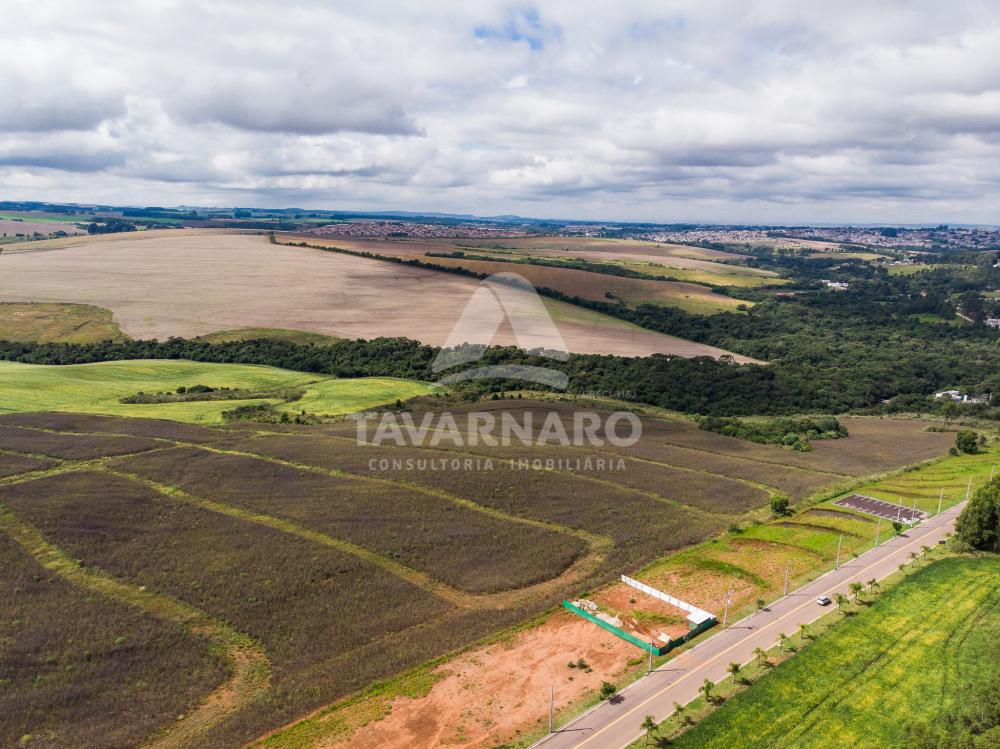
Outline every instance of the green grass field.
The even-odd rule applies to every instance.
[[[313,332],[276,328],[243,328],[239,329],[219,331],[201,336],[195,339],[212,343],[223,343],[259,339],[277,340],[302,345],[330,345],[344,339]]]
[[[23,303],[0,303],[0,340],[39,342],[91,343],[108,340],[123,341],[128,339],[114,321],[110,311],[99,307],[77,304]]]
[[[218,423],[222,421],[221,412],[242,404],[271,402],[279,405],[279,400],[210,401],[128,405],[119,403],[120,398],[142,392],[174,391],[179,386],[203,385],[258,390],[301,387],[307,392],[301,400],[276,406],[281,410],[297,414],[301,409],[314,414],[333,415],[351,413],[395,401],[435,392],[436,386],[427,383],[391,378],[338,379],[332,376],[302,373],[262,366],[204,363],[170,360],[134,360],[63,366],[33,365],[0,361],[0,413],[43,411],[62,411],[166,419],[185,422]]]
[[[899,276],[912,275],[927,270],[933,269],[935,266],[927,264],[906,264],[902,265],[890,266],[888,270],[889,275]]]
[[[13,220],[19,219],[29,223],[34,222],[49,223],[54,222],[71,224],[80,223],[87,223],[90,219],[90,215],[71,215],[54,213],[36,212],[4,212],[0,211],[0,219]]]
[[[681,748],[739,749],[838,749],[842,747],[904,747],[903,734],[906,725],[916,721],[934,722],[962,701],[964,688],[978,683],[990,674],[1000,653],[996,637],[1000,621],[1000,557],[960,558],[940,560],[912,574],[875,602],[836,626],[801,653],[782,664],[747,690],[739,694],[670,745]]]

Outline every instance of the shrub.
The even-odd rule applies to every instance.
[[[978,453],[979,442],[977,433],[972,430],[960,430],[956,436],[955,443],[955,448],[960,452],[970,454]]]

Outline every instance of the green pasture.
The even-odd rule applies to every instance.
[[[220,423],[222,411],[241,405],[268,402],[274,403],[279,410],[297,413],[301,410],[316,414],[331,415],[350,413],[434,392],[437,386],[422,382],[391,378],[338,379],[332,376],[302,373],[262,366],[206,363],[172,360],[133,360],[58,366],[25,364],[0,361],[0,413],[47,411],[60,411],[166,419],[185,422]],[[141,392],[152,393],[197,385],[255,390],[304,389],[306,394],[298,401],[282,404],[278,398],[235,401],[203,401],[155,404],[120,404],[120,398]]]
[[[838,749],[842,747],[905,747],[905,728],[915,722],[933,723],[962,703],[964,691],[988,679],[999,654],[996,636],[1000,622],[1000,558],[958,557],[937,561],[911,575],[868,606],[864,606],[822,636],[801,653],[783,663],[671,743],[673,747],[708,749]]]

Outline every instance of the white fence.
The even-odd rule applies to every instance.
[[[688,620],[697,625],[715,616],[710,613],[705,611],[686,602],[676,598],[645,584],[624,575],[621,578],[622,582],[653,597],[663,601],[689,613]]]

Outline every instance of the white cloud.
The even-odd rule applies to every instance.
[[[131,0],[4,1],[4,17],[13,18],[0,49],[0,179],[6,198],[148,203],[194,203],[434,210],[615,219],[749,221],[995,221],[1000,180],[1000,9],[972,0],[941,4],[929,0],[816,4],[778,0],[661,2],[425,3],[373,1],[349,9],[319,0]]]

